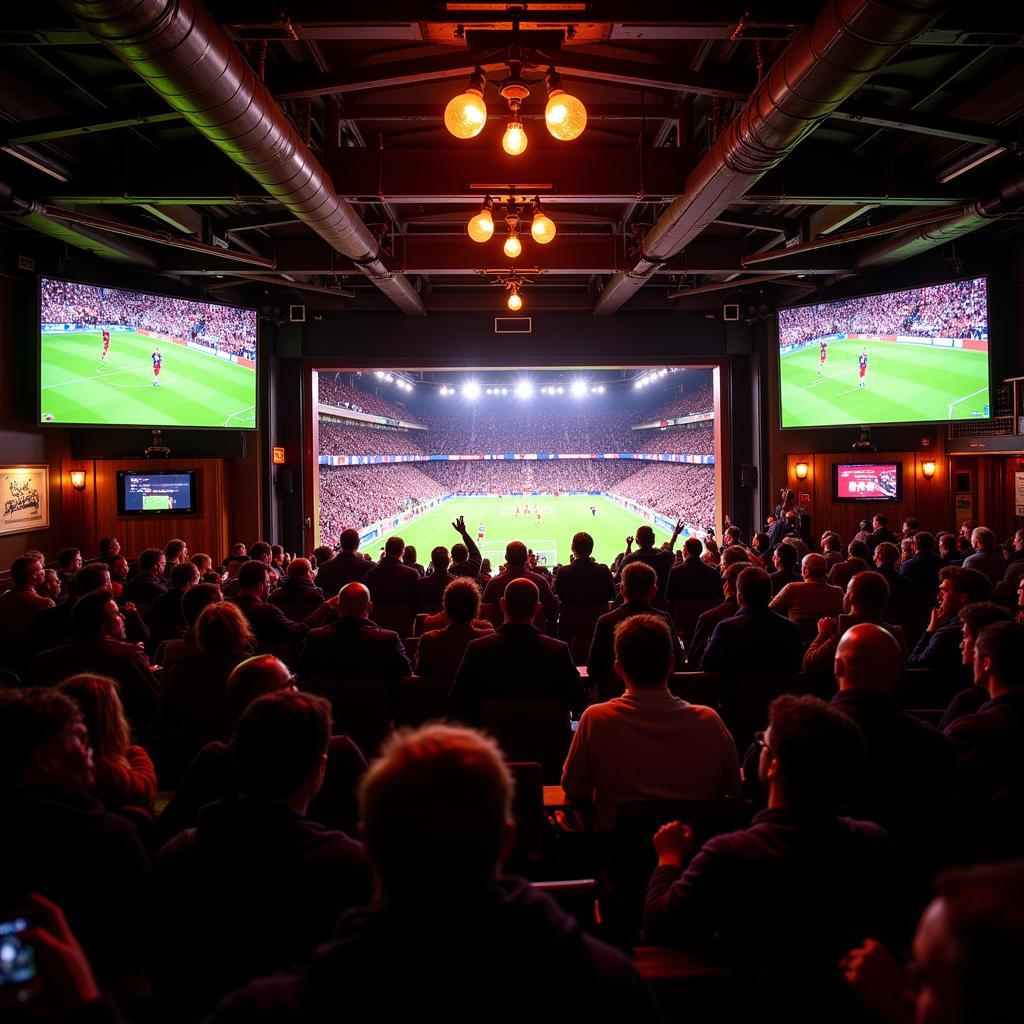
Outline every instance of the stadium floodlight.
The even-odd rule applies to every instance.
[[[508,394],[508,390],[505,386],[500,389],[500,393],[503,395],[507,395]]]
[[[573,380],[571,387],[571,393],[573,397],[583,397],[587,391],[587,384],[582,380]]]
[[[516,384],[514,391],[516,397],[520,399],[527,400],[532,396],[533,386],[529,380],[523,379]]]
[[[564,393],[564,389],[562,386],[558,386],[560,387],[557,387],[557,393],[560,395]]]
[[[667,368],[662,368],[659,372],[658,376],[663,376],[667,375],[669,371],[668,370]]]
[[[465,382],[462,387],[462,393],[465,398],[472,401],[480,397],[481,393],[480,385],[476,382],[471,380]]]
[[[384,372],[379,370],[377,370],[374,375],[378,379],[383,379],[384,377]]]

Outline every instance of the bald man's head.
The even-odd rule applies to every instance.
[[[343,587],[339,593],[339,602],[338,606],[339,614],[343,617],[368,618],[371,606],[370,593],[367,587],[360,583],[352,582]]]
[[[506,588],[501,602],[506,620],[513,622],[532,622],[539,600],[539,589],[530,579],[520,578],[511,581]]]
[[[824,555],[813,553],[809,553],[802,559],[802,574],[805,579],[811,579],[822,580],[827,577],[828,565]]]
[[[229,675],[226,685],[226,701],[230,717],[234,722],[254,700],[263,695],[294,687],[294,680],[288,667],[275,656],[264,654],[246,659],[238,664]]]
[[[312,563],[306,558],[300,557],[294,559],[290,562],[286,571],[287,577],[291,579],[313,580],[313,576]]]
[[[904,668],[902,652],[896,639],[885,629],[872,623],[862,623],[852,627],[840,638],[835,658],[835,674],[840,690],[856,689],[872,689],[888,692],[903,674]]]

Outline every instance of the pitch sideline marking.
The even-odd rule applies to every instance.
[[[227,427],[231,420],[237,416],[240,416],[247,413],[251,410],[255,410],[257,406],[254,405],[248,406],[243,409],[229,415],[224,422],[223,426]]]
[[[58,387],[65,387],[79,383],[88,382],[97,382],[96,376],[86,376],[70,380],[44,386],[39,390],[46,390]],[[139,372],[134,369],[127,369],[125,370],[118,370],[110,374],[104,374],[101,379],[105,380],[120,374]]]
[[[988,385],[985,386],[970,394],[962,397],[948,404],[950,409],[957,404],[983,392],[988,390]]]
[[[843,374],[848,371],[844,370],[828,376],[823,376],[817,379],[810,384],[795,388],[787,392],[783,392],[783,397],[787,397],[802,390],[806,390],[828,380],[831,380],[843,375]]]

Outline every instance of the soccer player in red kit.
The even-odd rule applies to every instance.
[[[152,353],[153,377],[153,386],[159,386],[159,376],[162,364],[162,357],[159,349],[158,348]]]
[[[827,342],[823,340],[820,343],[820,357],[818,375],[821,376],[827,357]]]
[[[102,330],[102,343],[103,341],[101,356],[101,360],[105,360],[110,344],[110,332],[107,330]]]
[[[866,385],[866,372],[868,364],[868,357],[866,348],[864,348],[858,360],[860,381],[858,387],[863,389]]]

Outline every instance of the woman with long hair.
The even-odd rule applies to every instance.
[[[76,701],[82,712],[93,752],[94,770],[93,794],[111,811],[130,807],[152,812],[157,789],[156,771],[146,750],[131,742],[130,729],[115,682],[107,677],[86,672],[67,678],[57,686],[58,690]]]

